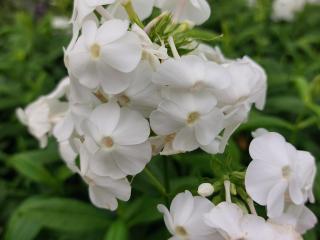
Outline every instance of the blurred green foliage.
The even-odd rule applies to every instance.
[[[290,23],[281,22],[275,23],[270,20],[271,0],[260,0],[255,8],[251,9],[246,6],[245,0],[226,1],[222,0],[211,0],[213,15],[204,27],[212,32],[224,35],[213,43],[220,46],[227,57],[235,58],[247,55],[261,64],[267,71],[269,78],[269,86],[267,106],[264,112],[253,111],[248,122],[241,127],[230,143],[227,155],[213,156],[197,152],[167,158],[155,157],[144,172],[133,179],[133,197],[128,203],[120,203],[119,209],[114,213],[94,208],[89,202],[86,187],[79,177],[72,175],[59,158],[56,144],[52,140],[47,149],[38,150],[38,143],[27,133],[27,129],[19,124],[15,116],[15,109],[28,103],[53,89],[56,84],[66,73],[63,64],[62,47],[68,43],[70,31],[54,30],[51,25],[52,16],[71,15],[72,4],[70,0],[42,1],[22,0],[18,1],[2,0],[0,4],[0,167],[0,236],[6,240],[30,240],[35,239],[70,240],[79,239],[86,240],[165,239],[168,235],[161,216],[156,209],[157,203],[168,203],[176,193],[188,189],[195,191],[200,182],[213,177],[218,179],[236,171],[241,171],[250,159],[248,155],[248,145],[251,139],[250,132],[260,126],[279,132],[299,148],[312,152],[318,160],[318,167],[320,167],[320,27],[320,7],[307,6],[305,10],[298,14],[294,22]],[[306,240],[315,240],[320,238],[320,226],[307,233]],[[318,177],[315,186],[316,200],[320,202],[320,178]],[[164,186],[169,195],[164,198],[157,190],[160,186]],[[310,206],[316,215],[320,216],[320,204]],[[213,199],[217,201],[223,196],[217,195]],[[150,179],[150,172],[155,179]]]

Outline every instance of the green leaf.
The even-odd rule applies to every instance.
[[[23,154],[18,154],[9,159],[9,164],[17,171],[24,176],[29,179],[38,183],[44,184],[50,186],[54,188],[57,188],[59,183],[58,182],[43,165],[42,163],[33,158],[27,153],[21,153]]]
[[[4,240],[33,240],[41,230],[41,224],[32,221],[26,216],[22,214],[18,211],[16,211],[11,217],[9,222],[7,226],[7,230],[5,234]]]
[[[35,197],[27,200],[20,205],[11,218],[7,228],[6,240],[16,240],[21,238],[10,238],[12,235],[15,236],[15,231],[20,228],[23,223],[26,222],[31,226],[33,230],[29,235],[36,235],[36,230],[42,227],[51,229],[52,230],[70,232],[76,233],[96,231],[105,229],[111,223],[111,217],[105,212],[101,211],[86,203],[75,200],[60,198]]]
[[[114,222],[109,229],[105,237],[105,240],[125,240],[129,239],[128,236],[128,231],[127,227],[124,222],[119,220],[119,221]]]
[[[191,38],[195,40],[199,40],[207,42],[211,42],[217,40],[223,36],[214,32],[207,30],[196,28],[195,28],[183,33],[183,36],[186,38]]]
[[[127,223],[128,221],[128,226],[134,226],[140,224],[153,222],[158,220],[162,218],[162,216],[157,210],[157,205],[163,200],[160,198],[154,198],[147,196],[143,196],[126,206],[123,212],[124,213],[122,216]]]
[[[294,129],[294,125],[287,121],[275,116],[270,116],[266,115],[256,112],[252,112],[248,121],[249,122],[247,122],[240,126],[238,130],[242,131],[243,130],[254,130],[258,128],[281,128],[289,130],[293,130]]]

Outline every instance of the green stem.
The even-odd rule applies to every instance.
[[[165,188],[161,183],[147,167],[144,170],[144,171],[147,175],[151,181],[152,184],[160,193],[166,197],[167,197],[167,193]]]
[[[123,7],[124,7],[128,15],[130,20],[135,23],[140,27],[143,29],[144,28],[144,24],[142,22],[134,9],[133,5],[132,4],[131,0],[127,0],[124,4],[123,2]]]

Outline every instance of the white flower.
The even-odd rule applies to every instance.
[[[139,39],[134,33],[127,31],[129,24],[127,21],[117,20],[111,20],[104,22],[98,29],[95,21],[91,19],[85,21],[83,27],[83,33],[77,41],[74,47],[68,54],[69,67],[72,74],[85,86],[92,89],[101,86],[106,93],[116,94],[122,91],[128,87],[130,83],[130,75],[126,73],[133,71],[137,66],[141,58],[142,51]]]
[[[161,64],[154,75],[153,80],[154,83],[163,86],[168,86],[171,88],[175,88],[184,89],[189,91],[196,92],[201,90],[226,89],[229,85],[231,80],[231,76],[225,68],[219,65],[212,62],[206,61],[199,57],[194,55],[187,55],[179,59],[170,59]]]
[[[164,136],[158,136],[150,137],[150,139],[149,140],[152,146],[152,151],[154,156],[159,154],[167,156],[168,155],[173,155],[181,153],[183,153],[183,151],[176,149],[173,148],[173,142],[176,136],[176,133],[175,133]]]
[[[164,219],[166,226],[168,230],[173,236],[170,240],[196,240],[221,239],[214,230],[212,230],[204,224],[203,218],[204,214],[210,211],[214,206],[208,199],[199,196],[193,197],[189,191],[186,191],[177,195],[173,200],[170,207],[170,211],[163,205],[158,205],[158,210],[164,214]]]
[[[69,20],[65,17],[57,16],[55,17],[53,17],[51,24],[54,29],[64,30],[69,28],[70,24]]]
[[[225,66],[231,76],[231,84],[226,88],[220,90],[216,89],[213,90],[218,100],[218,104],[223,110],[226,115],[225,129],[221,143],[219,148],[220,152],[223,152],[228,140],[232,134],[247,118],[253,103],[261,111],[264,107],[266,99],[267,85],[267,77],[264,70],[256,63],[246,56],[243,59],[227,63]]]
[[[136,110],[143,114],[143,115],[148,118],[151,112],[156,109],[162,99],[161,99],[159,87],[151,81],[153,73],[153,70],[149,63],[143,60],[138,66],[131,74],[131,82],[129,87],[123,92],[117,95],[116,97],[120,105],[127,107],[131,109]]]
[[[220,233],[224,238],[222,239],[235,240],[241,239],[248,240],[257,240],[255,239],[264,240],[268,240],[273,239],[273,232],[272,230],[263,218],[258,216],[244,213],[241,208],[236,205],[232,203],[222,202],[205,215],[204,219],[206,224]]]
[[[16,111],[18,117],[21,123],[27,126],[29,131],[31,135],[38,139],[42,148],[46,147],[48,139],[48,134],[50,134],[56,123],[60,121],[64,116],[68,110],[68,103],[58,100],[67,93],[69,86],[69,78],[64,78],[53,92],[45,96],[41,97],[34,102],[27,106],[24,110],[20,108]]]
[[[198,56],[199,56],[206,60],[215,62],[216,63],[220,64],[229,63],[233,61],[231,60],[226,58],[221,51],[219,47],[215,46],[217,47],[212,48],[211,46],[204,44],[199,44],[197,48],[191,53]]]
[[[140,19],[140,20],[144,20],[149,17],[152,13],[152,12],[154,5],[155,0],[131,0],[134,9]],[[110,14],[111,15],[116,18],[121,19],[128,19],[128,17],[127,13],[122,5],[123,4],[123,0],[116,0],[114,4],[109,5],[107,9]]]
[[[147,141],[150,133],[148,121],[141,116],[138,112],[125,108],[121,108],[115,103],[110,102],[110,103],[100,105],[92,112],[88,120],[83,121],[83,130],[85,134],[85,144],[93,155],[90,161],[90,169],[97,175],[111,177],[117,179],[122,178],[128,175],[135,175],[142,171],[147,163],[151,160],[151,156],[152,152],[150,143]]]
[[[291,21],[294,19],[295,13],[303,9],[304,6],[306,2],[305,0],[275,0],[273,3],[273,11],[272,18],[275,20],[282,20]]]
[[[215,108],[216,100],[211,93],[205,92],[190,93],[182,91],[174,90],[163,91],[165,99],[169,99],[161,102],[157,110],[151,113],[150,118],[151,127],[155,133],[161,136],[164,136],[176,133],[173,142],[173,148],[179,151],[192,151],[200,147],[210,145],[214,143],[216,138],[223,129],[224,114],[219,109]],[[209,151],[209,147],[203,150]]]
[[[118,205],[117,199],[124,201],[128,201],[130,197],[131,193],[131,188],[130,184],[126,178],[116,180],[109,177],[105,177],[99,176],[95,174],[91,171],[89,163],[92,159],[92,155],[86,148],[83,144],[80,149],[80,167],[79,173],[82,177],[84,181],[88,184],[89,188],[89,196],[92,203],[96,206],[100,208],[104,208],[113,211],[117,209]]]
[[[253,160],[248,167],[246,174],[245,181],[246,190],[252,199],[261,205],[266,205],[269,217],[274,218],[279,216],[284,212],[285,200],[290,201],[298,205],[302,204],[309,199],[313,202],[314,198],[312,192],[316,169],[314,157],[308,152],[296,150],[291,144],[287,143],[283,137],[279,133],[270,132],[256,138],[252,141],[249,148],[250,154]]]
[[[199,185],[198,190],[198,194],[203,197],[207,197],[211,196],[214,192],[214,188],[212,184],[210,183],[203,183]]]
[[[270,222],[282,225],[288,225],[294,228],[298,233],[303,234],[304,234],[315,226],[317,222],[317,218],[312,211],[309,210],[306,206],[302,205],[296,205],[290,204],[290,205],[286,207],[285,212],[279,217],[267,220]]]
[[[81,26],[85,18],[95,11],[94,10],[98,7],[101,6],[108,4],[111,4],[115,2],[117,0],[74,0],[74,8],[73,12],[72,21],[79,27]]]
[[[174,17],[174,20],[178,22],[189,21],[193,23],[194,24],[199,25],[205,22],[209,18],[211,13],[211,9],[207,1],[205,0],[158,0],[157,5],[162,11],[168,11],[172,13]]]

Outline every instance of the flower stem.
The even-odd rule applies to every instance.
[[[230,192],[231,182],[229,180],[225,180],[227,181],[224,181],[225,192],[226,202],[230,203],[232,202],[231,199],[231,190]]]
[[[96,6],[96,11],[106,20],[110,20],[114,18],[108,13],[104,7],[100,6],[98,6],[97,8]]]
[[[174,42],[174,40],[172,36],[171,35],[168,39],[169,47],[170,45],[171,51],[172,53],[174,58],[176,59],[180,59],[181,58],[177,50],[176,46]]]
[[[143,29],[144,28],[144,24],[142,22],[134,9],[133,5],[132,4],[131,0],[129,0],[125,2],[124,1],[123,6],[126,11],[128,15],[130,20],[135,23],[141,28]]]
[[[149,178],[151,182],[151,183],[163,196],[167,197],[167,193],[165,188],[161,183],[147,167],[144,170],[144,171]]]

